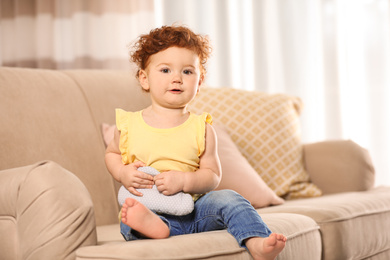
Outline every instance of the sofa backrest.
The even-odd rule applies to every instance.
[[[28,165],[44,160],[52,160],[74,173],[85,185],[90,192],[95,208],[96,219],[97,225],[117,223],[118,206],[116,196],[117,185],[106,169],[104,161],[105,146],[102,139],[101,124],[106,123],[114,124],[115,120],[114,109],[118,107],[128,110],[138,110],[148,105],[147,95],[143,93],[131,73],[126,71],[92,71],[86,70],[64,71],[56,71],[36,69],[8,68],[0,68],[0,146],[0,170]]]

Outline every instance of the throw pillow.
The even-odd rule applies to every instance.
[[[249,201],[255,209],[272,205],[277,205],[281,204],[285,201],[277,196],[267,185],[261,178],[240,152],[237,147],[231,139],[229,135],[222,126],[219,126],[214,124],[213,125],[217,135],[218,147],[218,152],[222,169],[222,178],[220,183],[216,190],[230,189],[236,191]]]
[[[257,92],[225,88],[202,88],[196,99],[190,105],[190,110],[196,113],[207,111],[212,115],[215,123],[224,125],[242,154],[270,188],[278,195],[287,199],[320,196],[322,191],[309,181],[309,176],[305,170],[303,164],[299,116],[303,104],[299,98],[283,94],[269,94]]]

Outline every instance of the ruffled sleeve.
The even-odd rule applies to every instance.
[[[204,121],[205,122],[210,124],[211,126],[213,122],[212,117],[209,113],[205,112],[202,114],[202,117]]]
[[[203,114],[199,116],[199,120],[200,118],[198,133],[199,131],[198,140],[198,156],[200,157],[203,153],[205,149],[206,124],[207,123],[211,125],[213,121],[212,118],[212,117],[209,113],[205,112]]]
[[[132,112],[127,112],[121,109],[116,109],[116,125],[120,133],[119,148],[121,152],[122,161],[125,165],[130,163],[129,159],[128,150],[129,127],[129,123],[131,116]]]

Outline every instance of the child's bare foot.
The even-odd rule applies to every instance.
[[[266,238],[257,237],[253,237],[246,240],[246,245],[253,258],[256,260],[274,260],[279,253],[284,249],[287,239],[284,235],[280,234],[273,234]]]
[[[167,238],[170,232],[168,227],[160,218],[141,203],[136,200],[128,197],[122,207],[121,218],[122,222],[140,233],[144,236],[150,238],[158,239]]]

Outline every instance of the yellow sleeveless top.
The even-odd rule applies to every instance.
[[[205,139],[206,123],[212,124],[212,119],[209,113],[203,113],[202,115],[190,114],[189,118],[182,124],[176,127],[165,129],[160,129],[149,126],[143,119],[142,114],[142,110],[137,112],[127,112],[120,109],[116,109],[116,124],[120,134],[119,148],[121,152],[123,164],[129,164],[138,161],[144,162],[147,166],[151,166],[159,171],[164,171],[173,170],[185,172],[191,172],[196,171],[199,167],[199,159],[205,149]]]

